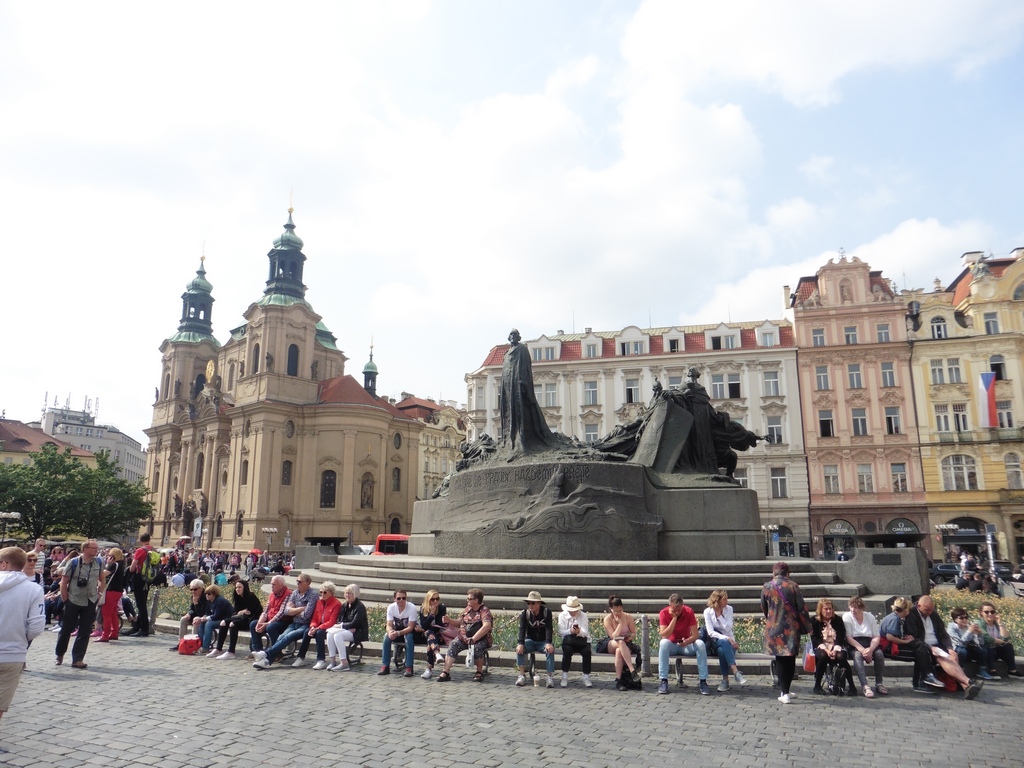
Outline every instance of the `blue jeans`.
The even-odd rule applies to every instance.
[[[301,625],[291,624],[279,635],[277,639],[267,650],[267,660],[272,663],[281,656],[285,648],[293,641],[300,641],[303,635],[307,634],[309,629],[309,625]],[[268,635],[270,627],[268,625]]]
[[[213,644],[214,636],[218,628],[219,622],[208,620],[201,623],[200,634],[203,650],[208,651],[212,648]]]
[[[305,659],[311,641],[315,642],[316,648],[316,657],[317,661],[324,661],[326,657],[326,639],[327,629],[317,629],[312,637],[309,635],[308,628],[302,638],[298,651],[298,657]]]
[[[413,668],[414,662],[414,655],[415,649],[412,634],[400,636],[398,640],[394,641],[385,633],[382,650],[382,667],[390,667],[392,656],[392,648],[394,644],[404,642],[405,648],[405,667],[409,669]]]
[[[541,641],[529,639],[524,639],[524,654],[517,654],[517,665],[521,668],[525,667],[526,662],[525,655],[531,653],[545,653],[547,673],[550,676],[554,674],[555,665],[554,654],[545,652],[546,645],[546,641]]]
[[[716,638],[711,638],[716,644],[718,658],[722,675],[727,678],[730,674],[731,666],[735,664],[735,651],[728,639]]]
[[[273,621],[268,624],[263,633],[258,633],[255,629],[259,619],[255,619],[249,623],[250,639],[250,649],[254,652],[263,650],[262,643],[262,637],[267,636],[272,646],[277,640],[282,632],[288,627],[290,622]]]
[[[699,679],[706,680],[708,675],[708,666],[706,648],[704,642],[698,639],[694,643],[684,646],[675,643],[667,639],[661,639],[659,647],[659,678],[665,680],[669,678],[670,656],[696,656],[697,660]]]

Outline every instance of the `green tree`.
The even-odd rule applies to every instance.
[[[54,444],[47,444],[38,452],[31,455],[32,463],[28,465],[5,465],[4,482],[0,484],[1,502],[8,511],[20,512],[21,516],[17,528],[29,538],[46,537],[73,532],[70,523],[72,508],[80,478],[81,463],[71,456],[71,448],[66,448],[61,452]]]
[[[95,468],[81,467],[78,491],[71,517],[71,522],[76,533],[88,538],[122,540],[131,533],[137,531],[142,521],[152,515],[152,505],[146,498],[148,491],[142,483],[130,483],[117,476],[117,466],[110,458],[109,452],[102,451],[96,454],[97,464]]]

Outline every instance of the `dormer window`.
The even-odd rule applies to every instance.
[[[722,336],[711,336],[711,348],[715,350],[728,349],[735,349],[737,346],[736,341],[736,337],[732,335],[726,335]]]
[[[668,352],[672,353],[676,353],[680,351],[680,340],[676,338],[668,339]]]
[[[586,343],[584,351],[584,357],[589,358],[596,358],[598,355],[598,345],[595,343]]]
[[[948,329],[945,318],[941,317],[936,317],[931,320],[931,339],[944,339],[948,337]]]
[[[533,361],[551,361],[555,360],[555,352],[554,347],[536,347],[532,349]]]
[[[776,344],[776,337],[774,331],[765,331],[761,333],[761,345],[764,347],[774,347]]]
[[[644,341],[631,341],[629,342],[621,342],[620,345],[621,355],[625,356],[638,355],[644,355]]]

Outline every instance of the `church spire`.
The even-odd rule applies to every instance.
[[[268,253],[269,263],[269,273],[265,295],[275,294],[292,296],[300,299],[304,298],[306,288],[302,281],[303,268],[306,257],[302,252],[303,242],[294,232],[295,228],[292,218],[293,208],[289,207],[288,212],[288,219],[284,226],[284,232],[274,241],[272,250]]]
[[[199,341],[205,338],[215,341],[212,330],[212,305],[214,301],[212,294],[213,286],[206,278],[205,255],[200,258],[200,265],[195,278],[188,284],[181,298],[183,302],[181,319],[178,327],[178,331],[171,340],[184,341]]]
[[[373,344],[371,340],[369,361],[365,365],[363,370],[364,378],[364,387],[371,396],[376,397],[376,381],[378,369],[373,360]]]

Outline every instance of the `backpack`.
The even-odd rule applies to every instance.
[[[142,560],[140,566],[140,574],[144,582],[148,585],[153,583],[156,579],[159,572],[161,561],[161,557],[159,552],[155,550],[149,550],[146,555]]]

